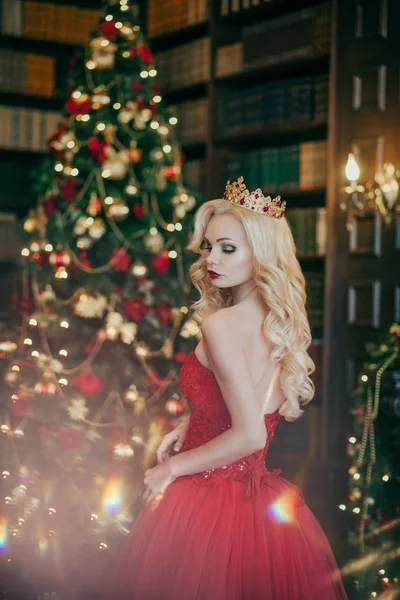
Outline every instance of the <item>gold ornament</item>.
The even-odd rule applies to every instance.
[[[143,242],[146,249],[153,253],[158,253],[164,246],[164,239],[162,235],[158,232],[154,234],[148,234],[144,237]]]
[[[121,221],[126,219],[129,215],[129,208],[126,204],[122,199],[117,197],[118,198],[113,198],[113,203],[107,206],[106,210],[106,214],[108,218],[117,221]]]
[[[112,155],[103,162],[102,167],[102,175],[105,179],[118,180],[123,179],[126,175],[129,161],[129,157],[127,151],[122,151]]]
[[[94,295],[85,293],[81,293],[77,302],[75,305],[74,310],[75,314],[81,317],[86,318],[103,318],[104,313],[107,307],[107,298],[100,294]]]
[[[141,161],[142,157],[142,150],[136,147],[129,147],[128,152],[129,158],[132,163],[137,163]]]
[[[96,240],[101,238],[104,234],[106,230],[106,226],[103,220],[99,217],[94,220],[94,221],[88,228],[88,234],[91,238],[96,239]]]
[[[87,223],[87,217],[85,216],[81,216],[75,222],[73,231],[75,235],[79,236],[84,234],[86,231],[88,226]]]

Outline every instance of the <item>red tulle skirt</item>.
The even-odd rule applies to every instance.
[[[211,485],[200,485],[189,477],[180,477],[169,486],[160,500],[155,500],[139,514],[120,554],[112,578],[111,597],[120,600],[341,600],[347,598],[329,543],[315,516],[305,503],[300,490],[281,477],[274,477],[255,486],[250,493],[244,482],[231,478],[215,482]]]

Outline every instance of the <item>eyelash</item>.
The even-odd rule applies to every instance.
[[[228,254],[233,253],[236,249],[235,247],[231,246],[229,247],[233,249],[231,250],[226,250],[226,245],[223,250],[223,252]],[[207,247],[201,247],[200,249],[208,251],[212,250],[211,249],[211,247],[209,246],[205,246]]]

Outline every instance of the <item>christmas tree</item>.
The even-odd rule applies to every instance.
[[[349,502],[340,505],[340,509],[350,511],[352,523],[349,540],[355,551],[355,558],[346,569],[347,573],[353,580],[357,599],[375,598],[390,599],[397,597],[400,592],[400,440],[400,325],[395,324],[391,327],[389,335],[382,335],[376,343],[367,344],[368,359],[364,364],[358,378],[358,384],[353,394],[354,401],[351,411],[353,418],[354,430],[348,441],[348,454],[352,463],[349,470],[350,480]]]
[[[35,177],[38,204],[25,219],[21,287],[16,301],[23,318],[16,339],[2,335],[1,350],[4,382],[1,401],[0,426],[1,487],[0,514],[1,574],[6,576],[23,561],[25,577],[36,579],[36,587],[50,589],[59,581],[76,581],[103,559],[118,548],[142,504],[143,470],[155,464],[155,451],[166,433],[184,417],[187,409],[178,384],[179,369],[199,334],[198,320],[190,312],[188,262],[193,259],[183,251],[190,236],[193,213],[199,199],[181,183],[182,152],[173,131],[177,121],[164,104],[157,85],[155,62],[140,24],[137,6],[129,0],[110,1],[87,46],[72,60],[63,120],[49,142],[49,153]]]

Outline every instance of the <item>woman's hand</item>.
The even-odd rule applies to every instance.
[[[176,427],[170,432],[165,435],[157,451],[157,459],[159,464],[164,462],[166,460],[172,455],[174,451],[177,452],[181,449],[186,436],[189,423],[189,416],[187,419],[183,421]]]
[[[145,501],[146,505],[150,504],[153,499],[154,498],[163,493],[167,486],[174,481],[174,477],[171,472],[169,461],[164,461],[163,463],[145,471],[144,483],[146,487],[146,489],[142,496]]]

